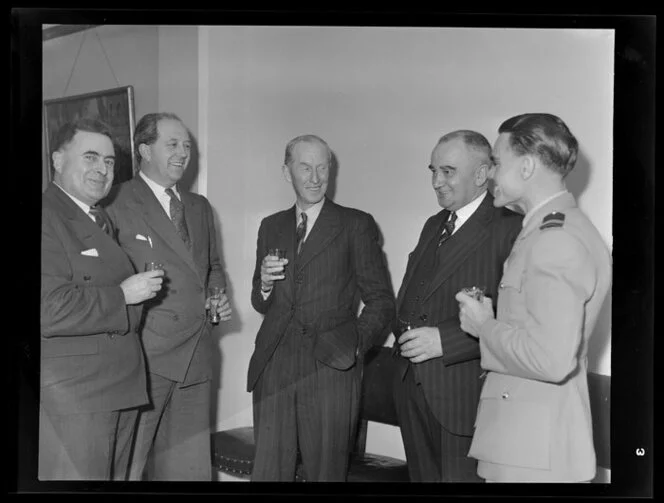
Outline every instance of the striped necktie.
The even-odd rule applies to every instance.
[[[108,216],[104,209],[97,206],[91,206],[89,210],[89,214],[93,217],[98,226],[109,236],[112,234],[112,225]]]
[[[187,226],[184,213],[184,204],[180,201],[171,188],[164,190],[170,198],[170,217],[178,233],[185,244],[189,249],[190,245],[190,240]]]
[[[304,211],[301,214],[301,219],[299,224],[296,230],[297,246],[297,254],[299,255],[302,247],[307,228],[307,215]]]
[[[445,222],[444,227],[439,239],[438,246],[439,247],[451,236],[454,230],[455,226],[455,222],[457,218],[456,212],[452,212],[449,217],[449,219]]]

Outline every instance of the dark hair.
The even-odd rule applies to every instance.
[[[499,133],[509,133],[509,143],[512,150],[519,155],[533,155],[538,157],[543,164],[565,177],[575,166],[578,152],[578,142],[565,123],[557,116],[545,113],[530,113],[516,116],[504,121],[499,128]]]
[[[292,153],[295,146],[300,143],[304,142],[309,143],[313,143],[317,142],[325,147],[327,151],[330,163],[332,159],[332,154],[331,150],[329,146],[324,140],[317,136],[312,134],[305,134],[297,137],[291,140],[287,145],[285,151],[285,157],[284,164],[288,166],[292,159]]]
[[[113,139],[110,127],[104,122],[96,118],[84,117],[71,122],[65,123],[56,133],[51,151],[51,154],[59,150],[71,142],[78,131],[82,131],[103,134],[113,141]]]
[[[162,112],[160,113],[152,113],[144,115],[137,124],[135,131],[133,140],[136,160],[138,165],[140,165],[142,158],[138,147],[142,144],[150,145],[156,142],[158,135],[158,122],[161,120],[175,120],[181,123],[183,122],[176,114],[167,112]]]
[[[486,162],[491,166],[491,145],[484,135],[471,130],[457,130],[443,135],[438,141],[437,145],[460,138],[463,141],[467,148],[474,150],[486,158]]]

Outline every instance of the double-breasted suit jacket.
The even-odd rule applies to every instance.
[[[587,379],[587,358],[588,342],[610,286],[611,260],[607,247],[597,230],[577,206],[572,195],[566,191],[534,212],[527,220],[505,265],[500,285],[496,319],[489,319],[480,329],[481,364],[488,372],[481,396],[475,433],[469,455],[478,459],[478,475],[491,480],[506,481],[574,482],[592,480],[596,469]]]
[[[210,334],[211,326],[206,317],[205,303],[208,286],[225,287],[225,279],[217,250],[213,213],[208,201],[202,196],[184,191],[180,193],[191,243],[191,250],[186,247],[173,224],[152,191],[139,175],[120,185],[107,197],[108,213],[117,231],[117,239],[139,272],[143,270],[145,262],[156,261],[162,264],[165,271],[162,292],[146,304],[141,335],[150,372],[180,383],[191,384],[211,379],[211,356],[215,348]]]
[[[41,403],[50,413],[67,414],[114,411],[139,406],[148,403],[144,359],[138,334],[142,305],[126,305],[120,283],[135,272],[129,259],[118,245],[56,185],[51,184],[44,193],[42,202],[41,295]]]
[[[337,371],[351,368],[370,346],[394,317],[394,300],[384,259],[378,241],[378,229],[371,215],[355,209],[343,207],[326,198],[320,213],[303,246],[300,256],[296,260],[296,212],[294,206],[265,218],[261,223],[258,235],[257,252],[251,300],[254,308],[265,316],[256,338],[255,349],[249,365],[247,389],[252,391],[258,379],[287,330],[301,331],[302,336],[313,338],[314,358]],[[286,267],[285,280],[274,282],[274,290],[267,299],[262,299],[260,269],[262,260],[270,248],[286,248],[289,262]],[[358,292],[364,305],[359,318],[356,313]]]
[[[457,435],[472,435],[477,406],[482,385],[479,344],[476,340],[461,330],[459,320],[459,308],[455,296],[463,287],[482,286],[486,288],[485,294],[495,300],[497,296],[497,288],[503,264],[521,227],[522,216],[507,209],[493,207],[493,197],[488,193],[470,218],[441,246],[439,262],[427,289],[418,301],[420,313],[426,314],[426,321],[421,325],[438,327],[441,339],[443,355],[420,363],[407,363],[414,374],[415,380],[421,384],[428,405],[439,423],[448,431]],[[423,257],[432,240],[439,240],[441,224],[448,219],[449,211],[443,210],[427,220],[414,250],[409,256],[406,271],[397,299],[397,310],[401,312],[405,294],[418,263]],[[403,367],[408,360],[401,358]],[[402,423],[401,428],[410,427]]]

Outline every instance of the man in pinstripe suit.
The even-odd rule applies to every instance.
[[[376,337],[382,333],[394,317],[394,299],[378,238],[378,229],[371,215],[358,210],[340,206],[325,198],[331,162],[331,151],[327,143],[317,136],[306,135],[295,138],[287,145],[283,173],[296,191],[296,205],[262,220],[258,235],[256,265],[253,278],[252,303],[255,309],[265,317],[258,333],[248,372],[248,391],[253,391],[254,426],[256,449],[252,478],[256,481],[294,481],[298,452],[300,453],[307,481],[346,481],[349,453],[357,420],[360,384],[359,362]],[[286,249],[286,257],[281,259],[267,252],[275,248]],[[358,295],[364,304],[361,314],[356,316]]]
[[[491,147],[485,137],[473,131],[462,130],[443,135],[433,150],[429,167],[438,201],[443,210],[426,221],[415,250],[409,255],[406,273],[398,295],[397,310],[400,322],[415,327],[398,336],[399,352],[395,386],[395,400],[411,481],[481,482],[476,473],[476,462],[467,456],[473,433],[473,426],[482,384],[479,347],[476,340],[461,330],[455,294],[464,287],[481,286],[494,301],[503,264],[521,227],[522,216],[509,210],[493,208],[493,196],[487,191],[488,173],[491,166]]]

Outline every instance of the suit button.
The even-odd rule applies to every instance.
[[[423,281],[421,281],[420,284],[420,286],[423,286],[425,282]]]
[[[291,305],[290,311],[292,312],[296,312],[294,311],[296,310],[295,305]]]
[[[91,277],[92,276],[86,275],[85,275],[83,279],[86,281],[90,281]]]
[[[420,300],[420,296],[418,296],[420,295],[416,296],[415,300],[418,301]]]
[[[504,288],[504,284],[502,281],[499,285],[499,288],[502,288],[500,289]]]
[[[504,399],[508,399],[509,398],[509,394],[508,392],[504,392],[502,395],[503,400]]]
[[[307,329],[306,327],[302,327],[301,332],[304,335],[308,334],[307,333]]]
[[[179,315],[175,314],[172,317],[174,321],[178,321],[179,319]]]
[[[296,277],[295,279],[297,283],[302,283],[304,278],[303,277],[303,276],[300,272]]]

